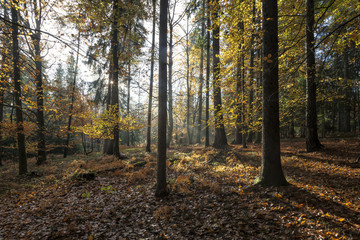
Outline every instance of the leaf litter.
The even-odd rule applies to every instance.
[[[1,177],[4,181],[0,188],[0,239],[360,239],[360,166],[356,161],[360,154],[359,144],[355,139],[341,140],[331,139],[324,142],[326,148],[322,151],[313,153],[304,153],[304,141],[282,141],[282,159],[286,175],[291,186],[266,188],[252,185],[260,169],[261,150],[258,144],[249,144],[247,150],[235,145],[223,150],[197,147],[180,147],[169,150],[168,173],[169,196],[163,199],[154,198],[156,167],[156,154],[145,154],[141,148],[126,152],[128,160],[117,160],[108,156],[94,155],[85,157],[78,155],[66,161],[53,156],[45,166],[31,167],[38,173],[22,178],[16,177],[14,166],[1,169]],[[83,178],[88,172],[96,174],[94,180]]]

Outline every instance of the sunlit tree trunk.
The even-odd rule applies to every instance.
[[[262,7],[263,13],[263,52],[264,56],[263,67],[263,111],[262,158],[261,171],[258,184],[266,186],[276,186],[287,185],[287,182],[284,176],[280,156],[280,142],[279,119],[279,99],[278,76],[278,13],[277,0],[265,0]]]
[[[213,3],[214,8],[212,12],[214,21],[213,22],[213,91],[215,123],[215,137],[213,147],[218,148],[222,148],[227,146],[227,141],[224,124],[223,120],[222,105],[221,93],[220,74],[220,60],[219,56],[220,52],[220,44],[219,40],[220,36],[219,11],[220,6],[219,5],[219,1],[215,0]]]
[[[19,36],[18,23],[18,12],[17,8],[19,4],[17,0],[13,0],[11,8],[12,22],[12,42],[13,64],[13,74],[14,90],[14,94],[16,109],[17,136],[18,151],[19,159],[19,175],[23,175],[23,174],[27,173],[27,162],[25,142],[24,128],[23,123],[23,119],[21,93],[21,89],[20,66],[20,58],[18,36]]]
[[[158,197],[163,197],[169,194],[168,193],[166,178],[166,138],[167,116],[167,112],[166,108],[167,102],[167,20],[168,0],[160,0],[160,7],[159,48],[159,103],[158,110],[159,108],[158,119],[158,152],[157,175],[157,180],[155,196]]]
[[[317,122],[316,99],[316,84],[315,79],[316,75],[315,62],[315,57],[314,34],[314,0],[306,0],[306,45],[307,65],[306,70],[307,74],[306,79],[306,97],[307,101],[306,108],[306,151],[309,152],[315,151],[321,149],[322,146],[319,140],[318,135]]]
[[[153,0],[153,13],[152,17],[153,17],[152,33],[152,37],[151,56],[151,61],[150,78],[149,97],[148,109],[147,128],[147,139],[146,152],[151,152],[151,120],[152,113],[151,115],[152,109],[152,105],[153,85],[154,65],[154,60],[155,40],[155,36],[156,16],[156,0]]]
[[[110,67],[108,83],[107,95],[106,102],[106,109],[107,111],[110,109],[111,99],[112,88],[113,80],[113,70],[111,69],[112,67],[112,61],[110,61]],[[112,155],[113,153],[113,139],[105,139],[104,142],[103,153],[108,155]]]

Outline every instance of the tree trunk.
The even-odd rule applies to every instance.
[[[205,110],[205,147],[206,147],[210,146],[209,133],[209,101],[210,81],[210,63],[211,59],[210,54],[210,31],[207,31],[206,42],[206,56],[207,60],[206,67],[206,91]],[[207,28],[210,29],[211,25],[210,20],[210,16],[209,11],[206,12],[208,12],[207,19]],[[207,9],[207,10],[209,10],[210,0],[208,0]]]
[[[186,37],[186,81],[187,95],[186,110],[187,108],[186,117],[186,122],[187,136],[187,140],[188,144],[191,144],[192,142],[191,136],[190,121],[190,76],[190,58],[189,39],[189,19],[190,15],[188,15],[187,18]]]
[[[147,139],[146,152],[151,152],[151,120],[152,113],[151,115],[152,109],[152,103],[153,85],[154,65],[154,59],[155,41],[155,37],[156,17],[156,0],[153,0],[153,25],[152,36],[151,55],[151,61],[150,80],[149,97],[148,110],[147,129]]]
[[[306,81],[306,96],[307,100],[306,111],[306,152],[312,152],[321,149],[322,147],[318,138],[317,122],[316,99],[316,86],[315,77],[316,73],[315,64],[315,57],[314,34],[314,0],[306,0],[306,43],[307,65],[306,70],[307,74]]]
[[[168,79],[168,88],[169,86],[168,92],[169,96],[168,97],[168,103],[169,111],[168,109],[169,115],[168,134],[167,142],[167,146],[169,149],[172,141],[173,127],[173,99],[172,82],[172,78],[173,58],[173,24],[171,21],[169,24],[169,62],[168,66],[169,70]]]
[[[40,33],[42,14],[41,1],[37,7],[37,1],[34,1],[34,7],[36,27],[35,33],[32,38],[34,42],[35,55],[36,77],[36,88],[37,110],[37,115],[36,113],[38,128],[38,150],[37,165],[40,165],[46,161],[46,150],[45,131],[44,108],[43,80],[42,79],[42,63],[40,43],[41,39],[41,31]]]
[[[279,120],[279,104],[278,71],[278,11],[277,0],[268,0],[263,2],[263,39],[263,52],[264,56],[263,67],[263,109],[262,160],[260,177],[258,184],[266,186],[278,186],[287,185],[287,182],[284,176],[280,156],[280,143]]]
[[[78,34],[77,53],[75,67],[74,76],[72,85],[71,96],[71,101],[69,110],[69,114],[67,130],[67,135],[65,143],[64,153],[63,157],[66,158],[68,154],[69,145],[70,141],[71,128],[73,111],[73,107],[75,99],[75,93],[77,76],[78,68],[79,53],[80,45],[80,32],[79,30]]]
[[[160,11],[159,44],[159,94],[158,133],[158,152],[157,175],[157,180],[155,196],[158,197],[163,197],[169,194],[168,193],[166,178],[166,138],[167,116],[167,112],[166,108],[167,102],[167,22],[168,0],[160,0]]]
[[[112,86],[113,82],[113,78],[112,61],[110,61],[110,67],[108,85],[108,89],[106,103],[106,110],[109,111],[111,103]],[[104,142],[103,153],[108,155],[112,155],[113,153],[113,139],[105,139]]]
[[[12,41],[13,45],[12,49],[13,57],[13,73],[14,91],[14,95],[16,107],[16,112],[17,134],[17,138],[19,161],[19,175],[23,175],[23,174],[27,173],[27,162],[26,151],[24,130],[23,121],[21,88],[20,67],[20,58],[18,37],[19,33],[18,28],[18,0],[13,0],[13,3],[11,7],[12,22]]]
[[[131,75],[131,66],[129,61],[128,70],[128,74],[127,91],[127,117],[130,117],[130,91]],[[128,124],[126,135],[127,146],[130,146],[130,121],[129,119]]]
[[[202,119],[203,99],[202,97],[204,77],[203,78],[204,62],[204,47],[202,43],[201,42],[200,59],[200,64],[199,69],[200,67],[199,83],[200,81],[199,90],[199,94],[198,92],[199,98],[199,110],[198,121],[197,125],[198,129],[197,130],[196,143],[201,143],[201,139]],[[201,32],[201,40],[203,40],[205,35],[205,24],[204,19],[202,19]],[[202,11],[204,15],[205,13],[205,0],[203,0],[202,7]]]
[[[118,50],[119,46],[118,35],[119,32],[118,27],[119,7],[119,3],[117,0],[113,0],[113,20],[111,42],[112,61],[113,65],[113,82],[111,98],[111,104],[115,109],[116,119],[120,119],[119,108],[119,87],[118,89],[119,81],[119,67]],[[119,123],[116,123],[113,130],[113,155],[118,158],[120,158],[119,143]]]
[[[219,40],[220,36],[219,13],[219,2],[220,1],[216,0],[212,3],[214,3],[214,8],[212,12],[214,21],[213,22],[213,90],[214,98],[213,96],[214,101],[215,129],[215,137],[213,147],[218,148],[223,148],[227,145],[227,141],[224,124],[223,120],[222,105],[221,93],[220,74],[220,60],[219,56],[220,52],[220,44]]]

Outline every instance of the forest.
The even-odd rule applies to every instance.
[[[355,0],[42,0],[0,0],[0,239],[293,239],[360,239],[360,2]]]

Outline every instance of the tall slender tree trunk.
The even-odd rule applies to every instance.
[[[201,143],[201,139],[202,121],[203,99],[203,86],[204,78],[203,74],[204,70],[204,46],[205,45],[201,44],[200,55],[200,64],[199,69],[200,67],[199,83],[200,81],[199,87],[199,91],[198,95],[199,99],[199,112],[197,125],[198,129],[197,130],[196,143]],[[203,40],[205,36],[205,27],[204,16],[202,20],[201,23],[201,39]],[[202,14],[204,15],[205,13],[205,0],[203,0],[202,5]]]
[[[113,0],[113,20],[111,38],[111,50],[112,54],[113,72],[113,82],[111,98],[111,104],[115,109],[115,113],[116,119],[120,119],[119,108],[119,67],[118,50],[119,46],[118,33],[119,33],[118,26],[119,9],[119,3],[117,0]],[[119,123],[116,123],[113,130],[113,155],[118,158],[120,158],[119,143]]]
[[[17,138],[19,161],[19,175],[23,175],[23,174],[27,173],[27,162],[25,141],[24,128],[23,123],[23,119],[21,93],[21,89],[20,66],[20,58],[18,36],[19,36],[18,23],[18,6],[19,4],[17,0],[13,0],[11,8],[12,22],[12,39],[13,47],[12,45],[13,61],[13,71],[14,91],[14,95],[16,107],[16,112],[17,134]]]
[[[151,121],[152,113],[151,115],[152,109],[152,105],[153,85],[154,65],[155,36],[156,18],[156,0],[153,0],[153,17],[152,36],[151,55],[151,60],[150,79],[149,98],[148,109],[147,128],[147,139],[146,152],[151,152]]]
[[[190,76],[190,57],[189,38],[189,19],[190,15],[187,16],[186,35],[186,85],[187,91],[186,110],[187,108],[186,115],[186,122],[187,136],[187,140],[188,144],[191,144],[192,142],[191,136],[190,121]]]
[[[264,56],[263,67],[263,111],[262,158],[261,171],[258,184],[268,186],[278,186],[287,185],[287,182],[284,176],[281,163],[280,154],[280,140],[279,117],[278,64],[278,11],[277,0],[265,0],[262,5],[263,15],[263,52]]]
[[[2,166],[3,154],[3,147],[2,130],[3,117],[4,103],[4,84],[2,84],[6,81],[5,76],[5,74],[3,74],[1,78],[0,79],[1,83],[0,81],[0,166]],[[3,48],[2,53],[2,59],[0,69],[0,71],[4,73],[5,71],[6,71],[4,66],[5,64],[6,55],[5,50],[7,48]]]
[[[127,116],[130,117],[130,91],[131,75],[131,66],[129,61],[128,70],[128,74],[127,91]],[[127,131],[126,134],[127,134],[126,136],[127,146],[130,146],[130,121],[129,119]]]
[[[113,78],[112,61],[110,61],[110,69],[109,73],[108,86],[106,104],[106,110],[109,111],[111,103],[112,86],[113,82]],[[113,153],[113,139],[105,139],[104,142],[103,153],[108,155],[112,155]]]
[[[306,0],[306,44],[307,64],[306,73],[307,71],[306,82],[306,96],[307,100],[306,109],[306,152],[312,152],[321,149],[322,147],[318,137],[317,121],[316,100],[316,84],[315,79],[316,75],[315,62],[314,27],[314,0]]]
[[[211,59],[210,52],[210,32],[208,29],[206,37],[206,56],[207,60],[206,65],[206,91],[205,110],[205,147],[206,147],[210,146],[210,142],[209,137],[210,137],[209,126],[209,101],[210,81],[210,63]],[[210,0],[208,0],[207,5],[207,28],[209,29],[211,28],[210,15],[209,10]]]
[[[218,0],[214,0],[214,8],[212,12],[214,21],[213,22],[213,82],[214,106],[215,112],[214,110],[215,120],[215,137],[213,147],[218,148],[222,148],[227,146],[227,141],[224,124],[223,120],[222,105],[221,93],[220,72],[220,60],[219,56],[220,52],[220,41],[219,43],[220,33],[219,12],[220,5]]]
[[[160,0],[160,7],[159,48],[159,100],[158,127],[158,152],[157,175],[157,180],[155,196],[158,197],[163,197],[169,194],[168,193],[166,178],[166,138],[167,116],[167,112],[166,108],[167,102],[167,22],[168,0]]]
[[[242,123],[244,112],[242,109],[243,104],[242,103],[242,99],[243,95],[242,88],[244,82],[243,75],[243,65],[244,57],[242,52],[243,40],[241,40],[238,47],[238,53],[236,67],[236,79],[236,112],[235,133],[235,137],[234,144],[240,145],[239,144],[245,143],[245,147],[246,146],[245,137],[242,133]],[[240,36],[244,29],[243,25],[243,22],[238,22],[238,31],[240,32]]]
[[[66,158],[68,154],[69,146],[70,142],[71,130],[72,119],[74,103],[75,99],[76,81],[77,80],[78,64],[79,57],[80,41],[80,32],[79,30],[78,34],[77,53],[75,67],[74,76],[72,84],[71,95],[71,100],[70,104],[68,122],[67,131],[67,135],[65,143],[64,153],[63,157]]]
[[[167,145],[169,149],[172,141],[173,127],[174,123],[173,122],[173,98],[172,83],[172,79],[173,59],[173,24],[171,21],[169,24],[169,62],[168,67],[169,71],[168,76],[168,95],[169,93],[168,100],[168,104],[169,110],[168,108],[169,115],[168,132]]]
[[[38,152],[37,165],[40,165],[46,161],[46,150],[45,131],[44,108],[43,80],[42,77],[42,63],[40,42],[41,40],[41,31],[40,33],[41,25],[42,13],[41,4],[41,0],[38,7],[37,2],[38,1],[34,1],[34,7],[36,28],[35,33],[32,38],[34,42],[35,56],[36,78],[36,88],[37,110],[37,115],[36,113],[38,128]]]

